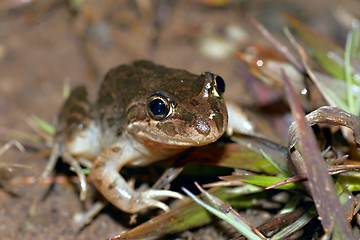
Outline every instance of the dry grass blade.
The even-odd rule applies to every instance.
[[[335,106],[337,106],[324,90],[324,88],[323,84],[319,81],[314,73],[311,69],[309,64],[310,60],[303,47],[299,44],[291,33],[288,28],[285,28],[284,31],[285,34],[296,49],[298,53],[301,58],[301,60],[306,72],[315,84],[322,95],[330,105]]]
[[[304,68],[303,67],[290,52],[289,52],[287,47],[279,42],[266,28],[255,19],[252,19],[252,22],[258,30],[262,33],[264,37],[270,41],[277,49],[279,51],[296,67],[299,72],[304,72]]]
[[[166,170],[161,176],[155,183],[152,187],[152,189],[162,189],[169,185],[182,171],[184,167],[171,167],[167,169]]]
[[[29,134],[25,132],[7,128],[2,126],[0,126],[0,137],[5,139],[7,140],[12,139],[16,139],[19,141],[29,143],[27,142],[34,143],[40,143],[42,139],[37,135],[33,134]]]
[[[328,171],[330,175],[334,175],[347,172],[360,172],[360,166],[356,165],[346,165],[344,166],[340,166],[330,167],[329,166]],[[271,189],[277,187],[279,187],[283,185],[299,181],[308,179],[308,177],[306,173],[302,173],[304,174],[299,174],[295,176],[288,178],[282,181],[267,187],[264,189]]]
[[[26,151],[25,150],[21,143],[17,142],[19,141],[14,140],[10,140],[10,141],[3,145],[0,149],[0,156],[4,154],[4,153],[10,149],[10,147],[15,146],[16,148],[22,152]]]
[[[275,233],[279,231],[284,227],[285,227],[290,223],[294,222],[302,216],[308,209],[306,208],[297,208],[290,212],[282,214],[277,215],[272,218],[267,222],[257,228],[258,230],[267,236],[268,236]],[[238,238],[232,239],[235,240],[245,240],[247,239],[243,236]]]
[[[325,233],[333,233],[333,237],[341,237],[343,239],[355,239],[352,233],[350,226],[346,220],[345,215],[340,204],[335,187],[331,178],[328,173],[328,171],[317,144],[315,136],[310,127],[306,123],[305,118],[305,114],[298,99],[289,82],[285,73],[283,75],[284,84],[291,110],[298,127],[299,143],[303,156],[303,162],[305,165],[307,171],[311,195],[312,196],[323,226]]]
[[[4,144],[0,149],[0,156],[1,156],[13,146],[15,146],[19,151],[24,152],[25,150],[25,149],[21,143],[15,140],[10,140],[10,141]],[[24,168],[30,168],[30,167],[25,165],[13,163],[8,163],[0,162],[0,168],[9,168],[13,167]]]
[[[305,43],[308,47],[307,49],[310,54],[314,60],[320,64],[328,73],[338,79],[345,80],[345,66],[347,65],[344,58],[344,49],[336,44],[328,38],[320,34],[309,27],[291,15],[287,14],[285,17],[290,25]],[[350,57],[350,50],[349,55]],[[350,60],[350,58],[347,59]]]

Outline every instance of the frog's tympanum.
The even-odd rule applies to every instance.
[[[214,142],[226,131],[228,117],[226,107],[222,96],[225,89],[225,84],[222,78],[215,74],[207,72],[200,75],[195,75],[183,70],[167,68],[148,61],[137,61],[129,65],[122,65],[111,70],[106,76],[101,86],[97,102],[93,105],[88,102],[86,89],[82,86],[74,89],[60,112],[59,122],[50,161],[43,175],[47,175],[56,163],[56,159],[60,156],[74,168],[79,177],[81,186],[81,198],[85,199],[86,181],[80,165],[90,168],[89,178],[106,199],[118,208],[126,212],[135,213],[149,207],[157,207],[168,211],[168,206],[156,199],[167,197],[181,198],[181,194],[167,190],[158,190],[154,189],[136,190],[119,174],[119,170],[125,165],[140,166],[168,158],[190,147],[204,145]]]

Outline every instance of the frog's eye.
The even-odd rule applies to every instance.
[[[221,77],[217,75],[215,78],[215,86],[219,93],[222,94],[225,92],[225,83],[222,77]]]
[[[212,81],[213,81],[213,85],[220,96],[221,95],[225,92],[225,83],[223,79],[223,78],[218,75],[211,73],[209,73],[209,76]]]
[[[169,116],[171,112],[171,105],[169,102],[168,98],[166,96],[159,94],[155,94],[157,95],[153,95],[149,98],[147,106],[148,115],[152,118],[156,120],[162,120]]]

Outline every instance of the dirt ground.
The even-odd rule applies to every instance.
[[[331,1],[327,0],[313,1],[264,1],[234,0],[224,6],[212,6],[200,0],[170,1],[162,0],[157,1],[107,0],[103,1],[87,0],[76,6],[70,5],[77,1],[54,0],[50,1],[42,0],[21,1],[17,0],[0,0],[0,136],[8,129],[13,129],[33,133],[25,121],[29,116],[35,115],[51,123],[55,118],[63,101],[63,92],[64,84],[69,83],[71,87],[86,84],[94,100],[97,88],[107,70],[117,65],[131,62],[136,59],[146,59],[171,67],[183,69],[196,73],[211,71],[221,75],[225,80],[227,85],[226,96],[243,105],[252,105],[252,98],[248,94],[247,84],[242,77],[240,63],[233,54],[251,43],[268,44],[249,21],[253,16],[263,23],[276,35],[281,35],[286,22],[281,13],[287,10],[318,31],[343,45],[346,34],[346,27],[335,20],[337,16],[335,9],[342,9],[352,14],[360,13],[360,5],[355,1]],[[39,176],[47,161],[45,155],[39,156],[36,145],[24,153],[11,149],[0,157],[0,163],[16,163],[25,165],[30,168],[14,168],[10,173],[7,168],[0,169],[0,239],[105,239],[118,234],[127,228],[128,215],[112,209],[103,212],[88,226],[79,232],[74,220],[76,214],[83,212],[93,203],[89,198],[84,204],[79,200],[76,188],[67,185],[55,184],[49,191],[49,185],[27,184],[28,178]],[[1,137],[0,146],[10,139],[6,137]]]

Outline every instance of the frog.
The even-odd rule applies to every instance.
[[[120,171],[124,166],[145,166],[158,161],[168,159],[192,147],[207,145],[219,139],[225,132],[228,120],[227,110],[223,96],[225,89],[225,83],[222,77],[210,72],[205,72],[199,75],[193,74],[185,70],[170,68],[145,60],[137,60],[130,64],[121,65],[110,70],[106,75],[100,86],[96,103],[90,103],[86,88],[82,86],[75,88],[65,102],[59,114],[54,141],[49,161],[42,175],[43,179],[51,172],[60,157],[74,169],[80,181],[80,199],[85,200],[87,188],[86,178],[82,166],[90,169],[88,177],[97,190],[111,203],[120,210],[134,214],[149,208],[159,208],[167,212],[170,208],[160,200],[167,198],[182,198],[181,194],[175,191],[160,189],[136,189],[121,176]]]

